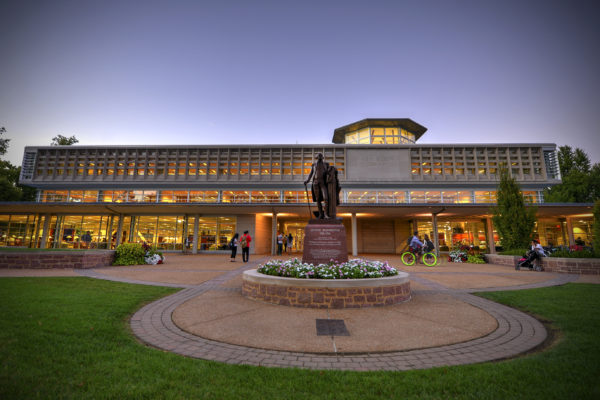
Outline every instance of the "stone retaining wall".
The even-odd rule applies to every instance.
[[[254,270],[244,272],[242,287],[242,293],[245,297],[273,304],[306,308],[336,309],[345,308],[361,308],[382,306],[396,304],[410,300],[411,296],[410,282],[407,274],[391,277],[348,280],[295,279],[272,276],[261,274]]]
[[[599,275],[600,273],[600,258],[570,258],[548,257],[541,258],[541,263],[545,271],[549,272],[564,273]],[[521,257],[519,256],[509,256],[486,254],[485,256],[489,263],[500,265],[509,265],[514,267]]]
[[[0,268],[12,268],[23,269],[28,268],[39,269],[70,268],[87,269],[111,265],[114,258],[115,250],[89,250],[87,251],[63,251],[15,252],[0,252]]]

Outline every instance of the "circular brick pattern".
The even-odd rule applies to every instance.
[[[454,296],[460,300],[486,311],[498,321],[498,328],[490,334],[470,341],[430,348],[373,354],[369,353],[346,355],[341,354],[329,355],[257,349],[208,340],[183,331],[172,322],[172,313],[180,305],[206,291],[217,288],[223,283],[249,268],[255,268],[257,263],[250,263],[245,266],[215,279],[193,287],[180,285],[184,290],[145,306],[132,316],[130,323],[133,333],[142,341],[148,345],[185,356],[235,364],[276,367],[293,367],[313,369],[331,369],[364,371],[371,370],[406,370],[476,363],[510,358],[534,349],[543,343],[547,336],[544,326],[534,318],[522,312],[468,293],[481,290],[452,290],[423,278],[410,275],[411,279],[427,285],[432,289],[421,292],[442,292]],[[564,284],[576,280],[576,275],[564,274],[555,279],[539,283],[491,289],[486,290],[518,290]],[[78,270],[80,274],[97,278],[114,279],[88,270]],[[113,280],[129,282],[126,278]]]
[[[375,307],[395,304],[407,301],[411,299],[410,282],[407,273],[400,272],[395,276],[379,278],[334,280],[320,279],[302,279],[281,277],[262,274],[254,270],[248,270],[243,273],[242,295],[248,298],[278,305],[308,308],[330,309]]]

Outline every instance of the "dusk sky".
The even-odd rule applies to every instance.
[[[329,144],[335,128],[366,118],[410,118],[428,128],[420,143],[553,143],[583,148],[594,162],[600,162],[600,7],[598,1],[486,1],[304,1],[54,1],[5,0],[0,3],[0,126],[4,126],[11,141],[7,159],[20,166],[25,145],[49,145],[54,135],[76,136],[82,145],[231,144]]]

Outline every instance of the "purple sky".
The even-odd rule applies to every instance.
[[[0,126],[5,126],[11,142],[6,158],[20,166],[25,145],[48,145],[55,135],[76,136],[82,145],[123,144],[163,144],[330,143],[335,128],[366,118],[411,118],[429,129],[419,143],[500,143],[548,142],[584,148],[594,163],[600,161],[600,25],[597,1],[487,1],[363,1],[58,1],[4,0],[0,5]]]

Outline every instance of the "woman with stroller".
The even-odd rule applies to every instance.
[[[534,269],[542,271],[541,264],[541,257],[546,257],[545,251],[541,245],[537,240],[533,239],[532,242],[531,250],[528,252],[526,260],[522,261],[517,264],[517,270],[521,267],[526,267],[533,268],[533,263],[537,261],[538,268]]]

